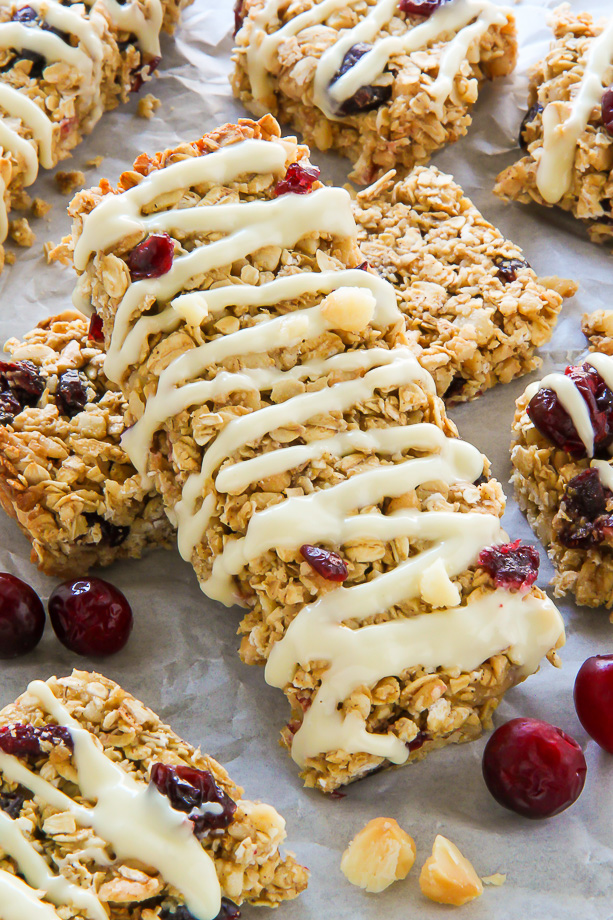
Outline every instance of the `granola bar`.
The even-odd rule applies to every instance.
[[[277,0],[239,0],[236,9],[236,43],[232,81],[234,93],[250,111],[259,116],[270,112],[300,132],[307,142],[324,151],[333,149],[352,160],[352,179],[367,185],[391,168],[409,169],[428,160],[434,151],[466,134],[471,121],[470,113],[482,81],[509,74],[514,68],[517,50],[514,16],[488,0],[309,0],[300,3]]]
[[[610,462],[610,446],[613,438],[613,358],[602,349],[589,354],[583,365],[569,366],[564,373],[549,374],[539,383],[530,385],[517,402],[513,426],[514,438],[511,457],[514,468],[512,478],[518,503],[525,512],[536,534],[546,547],[555,567],[553,583],[556,596],[572,593],[579,605],[613,608],[613,469]]]
[[[32,682],[24,694],[0,712],[0,906],[14,916],[37,920],[208,920],[238,916],[235,905],[244,901],[273,907],[298,895],[307,885],[307,871],[289,854],[284,856],[279,849],[286,835],[284,820],[270,805],[249,801],[220,764],[179,738],[157,715],[111,680],[96,673],[73,671],[72,676]]]
[[[348,192],[320,185],[305,148],[282,136],[269,115],[260,121],[227,125],[190,144],[150,157],[142,155],[114,190],[108,183],[78,194],[72,204],[74,261],[80,276],[77,292],[103,319],[108,353],[104,369],[126,393],[130,427],[123,444],[139,472],[152,474],[177,527],[180,552],[193,564],[205,594],[229,605],[237,601],[250,608],[243,619],[241,655],[246,662],[266,664],[266,681],[285,690],[293,710],[283,737],[308,784],[328,791],[385,765],[419,759],[434,748],[477,737],[505,691],[529,674],[563,642],[563,626],[553,604],[533,585],[539,556],[534,548],[508,544],[499,522],[505,499],[482,454],[458,439],[428,372],[418,363],[391,285],[363,268]]]
[[[538,279],[518,246],[508,240],[482,216],[453,178],[432,167],[416,167],[406,179],[396,182],[392,171],[357,196],[354,210],[362,253],[375,270],[394,285],[409,331],[423,349],[419,361],[433,375],[439,395],[454,401],[471,399],[497,383],[509,381],[541,365],[534,349],[549,340],[564,299],[577,291],[574,282],[555,277]]]
[[[28,200],[24,190],[35,181],[39,167],[50,168],[67,157],[83,136],[91,131],[103,113],[128,98],[130,91],[137,90],[155,69],[160,60],[159,36],[162,29],[172,32],[181,8],[188,0],[131,0],[127,4],[111,0],[77,3],[69,0],[33,0],[27,5],[10,0],[0,6],[0,269],[5,259],[1,244],[8,234],[8,212]]]
[[[525,153],[498,176],[495,192],[504,199],[560,207],[585,223],[590,237],[594,242],[607,242],[613,238],[611,208],[613,201],[613,91],[609,88],[613,80],[613,67],[609,50],[613,41],[613,21],[594,21],[590,14],[573,11],[567,3],[553,12],[554,42],[544,59],[532,69],[527,112],[521,124],[519,143]]]
[[[150,487],[145,487],[120,445],[126,405],[120,390],[108,381],[102,369],[105,354],[100,332],[80,313],[71,310],[43,321],[21,340],[12,339],[5,345],[13,360],[0,363],[0,502],[32,543],[32,560],[44,573],[65,577],[85,574],[90,566],[111,564],[116,558],[137,557],[150,547],[169,546],[175,538],[159,495]]]

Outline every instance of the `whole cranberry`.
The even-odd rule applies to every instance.
[[[574,687],[574,701],[577,714],[582,725],[589,735],[606,751],[613,754],[613,654],[593,656],[587,659],[578,671]]]
[[[133,622],[131,607],[121,591],[102,579],[93,577],[64,582],[55,589],[49,599],[48,608],[52,626],[60,642],[75,653],[92,657],[102,657],[116,653],[124,647],[132,630]]]
[[[15,576],[5,573],[0,573],[0,659],[11,659],[27,653],[34,649],[41,639],[45,624],[45,613],[41,600],[31,587]]]
[[[542,720],[527,718],[516,718],[499,727],[490,738],[484,750],[482,768],[485,782],[489,791],[499,804],[525,817],[536,819],[547,818],[559,814],[575,802],[583,789],[587,768],[583,752],[576,741],[560,729]]]

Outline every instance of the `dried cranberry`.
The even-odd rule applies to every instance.
[[[406,743],[406,746],[410,752],[420,749],[428,738],[428,734],[423,732],[419,730],[416,736],[412,741]]]
[[[496,586],[507,590],[527,588],[534,583],[537,577],[540,561],[539,553],[535,546],[522,544],[519,539],[512,543],[497,545],[483,549],[479,554],[478,563],[492,578]]]
[[[0,361],[0,390],[4,392],[8,390],[18,399],[22,408],[35,405],[44,391],[45,385],[44,379],[38,367],[28,360],[12,362],[6,362]]]
[[[35,756],[48,753],[51,748],[61,744],[72,751],[75,746],[69,729],[63,726],[52,725],[36,726],[29,724],[17,723],[0,728],[0,750],[5,753],[19,757]]]
[[[69,369],[60,376],[55,395],[57,408],[60,414],[68,416],[72,418],[83,410],[87,402],[87,392],[82,378],[78,371],[74,369]]]
[[[41,639],[45,625],[45,613],[41,600],[32,588],[20,579],[7,573],[0,573],[0,659],[10,659],[26,654],[34,649]]]
[[[130,527],[126,525],[117,525],[106,520],[98,514],[91,512],[86,512],[84,516],[90,525],[97,525],[100,527],[102,538],[110,547],[114,548],[122,544],[130,533]]]
[[[368,85],[359,88],[355,94],[341,104],[338,109],[339,114],[350,115],[374,109],[391,98],[392,89],[390,84],[380,86]],[[353,67],[360,59],[372,49],[372,45],[360,42],[352,46],[346,53],[339,69],[335,74],[330,82],[331,86]]]
[[[12,21],[16,22],[25,23],[31,22],[37,19],[38,14],[32,7],[24,6],[15,11],[12,16]]]
[[[574,477],[568,482],[563,499],[564,509],[569,516],[577,518],[582,517],[593,520],[606,511],[606,493],[597,468],[592,467],[583,471]]]
[[[222,897],[220,911],[215,920],[237,920],[241,917],[241,912],[238,906],[226,897]],[[179,905],[173,911],[168,908],[164,908],[160,911],[159,920],[197,920],[184,905]]]
[[[335,552],[308,544],[305,544],[300,547],[300,552],[304,558],[315,571],[327,580],[338,582],[342,582],[346,580],[348,576],[348,572],[346,564],[340,555]]]
[[[528,125],[534,121],[538,114],[543,113],[543,106],[539,103],[535,103],[526,113],[521,123],[519,133],[519,145],[523,150],[527,149],[527,142],[525,138],[525,132]]]
[[[9,817],[14,819],[18,818],[25,801],[32,797],[32,793],[22,787],[18,787],[18,789],[12,792],[0,793],[0,810],[6,813]]]
[[[361,263],[361,264],[357,266],[358,270],[368,271],[370,267],[368,260]]]
[[[174,244],[168,233],[157,233],[148,237],[135,247],[129,254],[126,261],[133,281],[149,278],[157,278],[169,272],[172,268],[174,253]]]
[[[444,395],[447,400],[460,398],[467,380],[461,375],[455,375],[452,379]]]
[[[599,746],[609,753],[613,754],[613,654],[593,656],[587,659],[578,671],[574,687],[574,701],[577,714],[583,727]]]
[[[9,391],[0,393],[0,425],[7,425],[12,423],[16,415],[20,413],[21,409],[21,405],[16,396]]]
[[[243,0],[236,0],[233,11],[234,15],[234,28],[233,37],[235,37],[240,30],[242,26],[245,14],[243,8]]]
[[[609,134],[613,136],[613,85],[606,89],[602,97],[601,104],[602,120],[604,128]]]
[[[594,433],[594,450],[596,454],[602,453],[613,441],[613,393],[593,367],[587,364],[579,366],[568,366],[564,373],[572,379],[587,405]],[[577,432],[570,416],[563,407],[555,391],[548,388],[541,388],[532,399],[527,408],[527,414],[539,432],[554,444],[576,458],[586,457],[586,449]]]
[[[447,0],[400,0],[398,7],[399,10],[409,15],[414,15],[422,17],[429,17]]]
[[[511,283],[515,281],[517,277],[517,272],[525,268],[530,268],[529,263],[525,260],[517,258],[507,259],[501,258],[494,261],[497,268],[496,277],[504,283]]]
[[[293,163],[288,166],[285,178],[279,181],[275,187],[273,192],[276,197],[290,193],[301,194],[306,194],[311,192],[314,182],[318,180],[320,173],[319,167],[311,166],[306,167],[298,163]]]
[[[161,61],[161,56],[154,56],[147,62],[142,64],[131,72],[132,80],[130,88],[130,92],[134,93],[139,91],[142,87],[147,78],[151,76],[159,65]]]
[[[94,313],[91,317],[88,332],[88,339],[100,343],[104,343],[103,320],[98,314]]]
[[[156,763],[151,768],[151,781],[161,793],[168,798],[173,808],[187,813],[194,826],[194,833],[199,839],[209,831],[226,828],[232,821],[237,805],[216,782],[211,772],[185,766]],[[220,805],[220,810],[209,811],[205,808],[206,804]]]
[[[516,718],[499,727],[489,739],[483,754],[483,774],[488,790],[499,804],[525,817],[536,819],[551,817],[563,811],[575,802],[583,789],[587,768],[584,755],[578,743],[559,728],[537,719]]]
[[[49,597],[48,608],[52,626],[61,643],[78,654],[93,657],[103,657],[118,652],[125,646],[133,626],[132,612],[129,603],[121,591],[104,580],[92,577],[85,579],[78,579],[60,584]]]
[[[489,477],[482,473],[477,479],[473,481],[473,485],[478,487],[489,482]]]

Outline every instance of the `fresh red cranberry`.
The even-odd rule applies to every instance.
[[[335,552],[308,544],[305,544],[300,547],[300,552],[304,558],[315,571],[327,580],[338,582],[342,582],[346,580],[348,576],[347,565],[340,555]]]
[[[169,272],[172,268],[174,253],[174,244],[169,234],[164,232],[151,235],[136,246],[129,254],[126,261],[133,281],[149,278],[157,278]]]
[[[55,394],[57,407],[60,414],[68,416],[72,418],[84,409],[87,402],[87,392],[82,378],[78,371],[74,369],[69,369],[60,376]]]
[[[398,7],[400,11],[410,15],[414,15],[422,17],[429,17],[447,0],[400,0]]]
[[[226,897],[222,897],[220,911],[215,920],[238,920],[241,916],[241,912],[238,906]],[[160,920],[197,920],[183,904],[173,909],[167,908],[163,908],[159,915]]]
[[[235,802],[216,782],[211,772],[180,765],[168,765],[156,762],[151,769],[151,781],[161,793],[168,798],[173,808],[187,813],[194,826],[194,833],[199,839],[211,830],[225,829],[232,821],[237,807]],[[221,806],[219,813],[209,812],[202,807],[207,804],[213,804]]]
[[[30,586],[18,578],[7,573],[0,573],[0,659],[11,659],[25,654],[33,650],[41,639],[45,624],[45,612],[39,597]]]
[[[374,109],[390,99],[392,92],[391,84],[378,86],[368,85],[359,88],[356,93],[341,104],[338,110],[339,114],[350,115]],[[368,43],[359,42],[352,46],[345,54],[340,67],[330,82],[331,86],[346,73],[366,54],[374,47]]]
[[[88,339],[100,343],[104,343],[103,320],[97,313],[93,313],[91,317],[88,332]]]
[[[0,393],[0,425],[9,425],[14,421],[14,417],[21,412],[21,405],[17,397],[9,391]]]
[[[604,128],[609,134],[613,136],[613,85],[606,89],[602,97],[601,104],[602,120]]]
[[[525,268],[530,268],[529,263],[525,260],[517,258],[508,259],[501,258],[494,261],[497,268],[496,276],[504,283],[511,283],[517,279],[517,272]]]
[[[525,137],[525,133],[527,128],[543,110],[543,106],[539,103],[535,103],[526,113],[521,123],[519,133],[519,146],[526,151],[527,147],[527,142]]]
[[[49,598],[48,609],[52,626],[60,642],[75,653],[92,657],[103,657],[118,652],[125,646],[133,626],[132,612],[128,601],[120,590],[102,579],[92,577],[85,579],[78,579],[65,582],[57,587]]]
[[[75,746],[68,727],[53,725],[36,726],[26,723],[18,723],[0,728],[0,750],[4,753],[19,757],[35,756],[48,753],[53,747],[61,744],[72,751]]]
[[[233,10],[234,16],[234,28],[233,37],[235,37],[240,30],[242,26],[244,19],[245,14],[243,7],[243,0],[236,0]]]
[[[478,558],[478,565],[485,569],[492,579],[497,587],[508,589],[526,589],[535,582],[538,574],[540,559],[538,551],[534,545],[521,544],[521,540],[517,540],[512,543],[497,545],[483,549]]]
[[[22,408],[35,405],[44,391],[45,385],[44,378],[38,367],[28,360],[12,362],[0,361],[0,391],[5,392],[9,391],[16,397]]]
[[[587,659],[578,671],[574,687],[574,701],[577,714],[583,727],[599,746],[609,753],[613,754],[613,654],[593,656]]]
[[[303,166],[298,163],[293,163],[288,166],[285,178],[277,183],[274,189],[274,195],[277,197],[290,193],[301,194],[307,194],[311,192],[314,182],[318,180],[320,173],[319,167],[311,166]]]
[[[23,786],[14,791],[0,794],[0,810],[6,813],[10,818],[15,819],[19,817],[24,802],[32,797],[32,793],[28,792]]]
[[[483,774],[488,790],[499,804],[525,817],[536,819],[551,817],[563,811],[575,802],[583,789],[587,768],[583,752],[576,741],[560,729],[542,720],[526,718],[516,718],[499,727],[489,739],[483,754]]]
[[[570,366],[565,369],[565,375],[571,377],[587,406],[594,433],[594,450],[596,454],[603,454],[613,441],[613,393],[593,367],[586,364],[578,366]],[[530,419],[540,433],[556,446],[561,448],[575,458],[586,457],[585,446],[579,437],[571,418],[562,405],[555,392],[548,388],[541,388],[528,404],[527,413]]]

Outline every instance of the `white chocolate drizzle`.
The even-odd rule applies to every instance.
[[[257,286],[226,283],[209,290],[189,291],[191,279],[232,264],[268,245],[295,247],[308,234],[321,233],[353,239],[355,230],[349,199],[341,190],[324,188],[302,196],[288,194],[273,200],[179,208],[155,213],[152,203],[171,192],[216,181],[223,184],[253,173],[273,176],[283,169],[286,155],[281,144],[250,140],[155,171],[124,194],[110,195],[85,217],[75,249],[75,264],[82,272],[96,252],[107,251],[128,235],[136,238],[155,229],[222,233],[214,241],[175,257],[171,270],[163,277],[132,282],[117,307],[105,371],[123,386],[133,366],[143,360],[148,335],[220,317],[231,306],[258,308],[252,323],[174,356],[158,376],[157,390],[149,395],[141,415],[122,441],[138,471],[149,474],[150,448],[155,431],[171,417],[231,393],[267,392],[286,382],[329,379],[328,385],[275,401],[230,420],[206,447],[199,472],[189,474],[172,512],[178,526],[180,552],[188,560],[205,534],[220,493],[238,494],[249,485],[327,456],[342,457],[362,452],[366,460],[381,456],[393,462],[367,463],[342,482],[301,496],[292,495],[251,516],[244,537],[228,536],[203,591],[229,605],[237,600],[233,579],[251,562],[272,548],[294,549],[305,543],[341,545],[359,539],[390,542],[399,537],[426,546],[392,569],[358,586],[335,589],[299,612],[286,634],[274,647],[267,668],[267,681],[279,687],[292,680],[295,668],[316,660],[330,663],[291,751],[297,762],[335,748],[371,753],[401,763],[410,755],[405,745],[392,735],[370,733],[356,713],[346,718],[337,706],[357,687],[417,665],[474,668],[493,655],[506,651],[524,675],[536,669],[542,656],[564,636],[561,618],[550,601],[530,594],[496,591],[465,607],[451,579],[476,562],[481,549],[507,539],[495,514],[405,510],[387,514],[364,510],[429,483],[473,482],[483,471],[483,456],[472,446],[446,435],[433,424],[342,430],[332,436],[268,450],[242,461],[235,453],[275,431],[347,411],[384,390],[416,386],[435,394],[434,383],[407,346],[358,348],[323,358],[309,358],[284,371],[271,363],[250,368],[249,357],[314,340],[334,326],[325,302],[338,290],[355,291],[355,303],[367,292],[373,303],[369,326],[384,333],[400,320],[394,292],[388,283],[361,270],[296,272]],[[423,589],[442,612],[352,629],[345,622],[366,620],[420,595]],[[266,307],[297,301],[292,311],[269,316]],[[159,312],[151,315],[153,299]]]
[[[27,691],[58,724],[69,728],[74,745],[74,762],[83,798],[96,802],[93,806],[85,806],[74,801],[11,755],[0,753],[0,771],[10,780],[25,786],[43,801],[64,811],[69,811],[80,826],[93,828],[96,834],[110,844],[118,859],[137,860],[156,869],[167,883],[177,889],[196,920],[213,920],[219,912],[221,900],[220,888],[213,862],[193,835],[191,822],[182,814],[173,809],[167,799],[154,788],[136,780],[106,756],[90,733],[81,727],[47,685],[40,681],[33,681]],[[64,879],[50,876],[14,834],[6,833],[0,824],[0,847],[6,848],[30,883],[46,890],[46,897],[58,905],[80,907],[94,920],[102,920],[107,915],[96,910],[98,899],[90,892],[75,893],[74,887]]]
[[[411,27],[403,34],[376,38],[398,12],[398,0],[378,0],[356,26],[340,33],[338,38],[322,55],[317,63],[313,85],[313,102],[330,120],[339,120],[339,108],[362,87],[371,84],[381,76],[391,57],[399,53],[407,54],[424,49],[436,41],[447,41],[447,46],[442,53],[438,75],[428,90],[436,104],[441,106],[452,92],[453,82],[473,42],[478,42],[492,25],[504,25],[508,19],[505,11],[488,0],[447,0],[427,20]],[[250,39],[246,52],[246,64],[253,97],[264,113],[270,103],[272,83],[269,73],[275,70],[275,59],[283,42],[314,26],[322,24],[333,14],[347,6],[346,0],[321,0],[277,29],[273,28],[283,4],[282,0],[268,0],[264,7],[252,17]],[[373,49],[364,55],[341,77],[332,82],[350,48],[359,43],[373,43]]]
[[[588,124],[593,111],[600,103],[605,89],[604,82],[605,74],[613,60],[613,18],[611,18],[600,35],[592,41],[583,75],[577,91],[570,102],[554,101],[547,104],[542,114],[543,134],[543,143],[538,162],[536,178],[537,188],[546,202],[553,204],[559,202],[570,188],[572,181],[572,172],[578,141]]]
[[[37,892],[19,878],[4,870],[0,870],[0,915],[3,920],[61,920],[56,911],[48,904],[42,902],[38,896]]]

